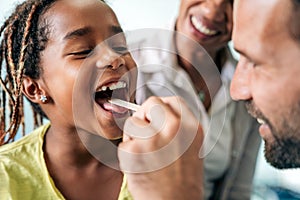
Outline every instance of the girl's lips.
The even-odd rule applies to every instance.
[[[108,84],[98,87],[98,91],[96,92],[95,93],[95,97],[94,97],[96,102],[103,110],[112,114],[118,117],[122,117],[124,115],[128,113],[128,109],[119,106],[113,105],[107,101],[111,99],[112,98],[117,98],[122,99],[127,101],[129,98],[129,94],[127,86],[127,83],[123,81],[119,81],[115,82],[109,82]]]

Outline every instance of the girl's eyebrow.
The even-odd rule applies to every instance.
[[[89,27],[82,27],[84,28],[80,28],[69,32],[65,35],[64,40],[72,39],[72,38],[76,37],[80,37],[88,34],[92,32],[92,29]],[[113,24],[110,28],[111,30],[114,34],[123,33],[123,29],[119,26],[114,26]]]
[[[91,28],[87,27],[82,27],[84,28],[81,28],[74,30],[70,32],[65,35],[64,40],[72,39],[72,38],[76,37],[80,37],[86,35],[92,31]]]
[[[110,28],[111,30],[114,34],[123,33],[123,29],[119,26],[114,26],[113,24]]]

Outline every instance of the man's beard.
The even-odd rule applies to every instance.
[[[255,105],[252,100],[245,103],[249,113],[256,118],[262,119],[267,123],[271,130],[274,140],[270,141],[265,140],[265,149],[264,153],[267,161],[273,166],[280,169],[292,168],[296,168],[300,167],[300,108],[300,104],[296,105],[287,116],[282,116],[279,123],[277,127],[274,127],[270,122]]]
[[[280,139],[276,139],[272,142],[265,141],[265,148],[264,153],[267,161],[273,166],[280,169],[292,168],[296,168],[300,167],[300,143],[299,138],[293,138],[281,137]],[[285,127],[283,131],[280,133],[273,133],[273,130],[272,133],[275,134],[287,134],[286,130],[289,127]]]

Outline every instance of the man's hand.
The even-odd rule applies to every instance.
[[[127,175],[128,188],[134,198],[139,200],[148,199],[154,200],[161,199],[165,200],[172,199],[202,199],[203,194],[202,187],[203,165],[202,161],[199,157],[199,152],[203,139],[203,134],[202,129],[198,121],[182,100],[178,97],[168,97],[164,98],[152,97],[146,101],[136,113],[126,121],[124,128],[124,136],[123,141],[119,146],[118,156],[119,156],[121,170]]]

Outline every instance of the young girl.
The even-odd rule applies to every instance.
[[[134,72],[135,64],[127,50],[124,37],[119,37],[116,43],[97,46],[108,38],[122,31],[114,13],[104,2],[97,0],[28,0],[18,6],[15,11],[0,29],[3,39],[1,43],[1,107],[0,113],[1,121],[0,138],[3,145],[0,149],[0,199],[165,199],[198,199],[202,196],[201,175],[202,161],[197,157],[202,139],[202,132],[198,122],[181,100],[174,98],[151,98],[145,102],[137,112],[127,119],[123,130],[115,121],[122,120],[128,114],[128,110],[111,105],[107,101],[113,90],[119,90],[119,97],[133,102],[132,95],[135,81]],[[165,146],[173,139],[191,138],[189,145],[177,160],[157,170],[138,173],[132,173],[135,167],[139,169],[148,164],[147,159],[134,160],[133,154],[154,152]],[[126,182],[122,171],[108,166],[90,153],[78,132],[88,141],[94,141],[104,137],[119,147],[116,152],[122,170],[126,172]],[[50,123],[42,126],[18,141],[12,142],[21,124],[24,125],[23,94],[30,101],[34,109],[36,123],[39,116],[48,118]],[[88,66],[101,71],[101,75],[86,81],[93,86],[89,88],[94,98],[80,95],[79,87],[74,88],[81,68]],[[101,131],[90,132],[89,127],[75,122],[78,114],[74,112],[76,106],[85,106],[92,110],[86,113],[93,113]],[[141,130],[148,132],[155,132],[154,136],[146,140],[139,137]],[[182,149],[181,141],[176,139],[170,154]],[[86,100],[86,105],[72,105],[75,96]],[[162,156],[151,157],[152,164],[164,161]],[[162,113],[153,112],[153,108],[158,105],[165,118],[157,117]],[[163,119],[163,127],[157,127],[157,121]],[[100,144],[92,147],[103,149]],[[117,139],[123,136],[123,140]]]

